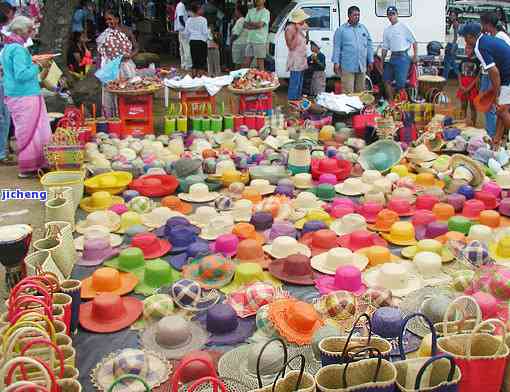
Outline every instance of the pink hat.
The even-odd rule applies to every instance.
[[[336,205],[331,208],[329,214],[330,212],[330,216],[336,219],[342,218],[343,216],[354,213],[355,211],[356,210],[352,207],[347,205]]]
[[[238,245],[239,243],[239,239],[236,235],[232,234],[223,234],[218,237],[215,242],[211,244],[210,248],[213,253],[220,253],[227,257],[234,256],[237,252]]]
[[[439,203],[439,198],[433,195],[427,194],[421,194],[423,195],[419,195],[416,199],[415,206],[416,209],[428,210],[432,210],[435,204]]]
[[[399,214],[399,216],[403,217],[410,216],[414,215],[416,209],[415,208],[408,200],[393,198],[388,202],[387,208]]]
[[[114,212],[118,215],[121,215],[129,210],[127,206],[124,204],[114,204],[108,209],[113,212]]]
[[[496,298],[492,295],[484,292],[479,291],[471,295],[478,304],[482,312],[482,319],[497,318],[498,316],[498,302]]]
[[[335,291],[343,290],[351,292],[356,295],[360,295],[366,291],[367,287],[366,285],[362,283],[361,272],[357,267],[350,265],[337,267],[334,277],[325,276],[315,280],[316,287],[321,295],[325,295]]]
[[[357,204],[352,200],[348,198],[343,197],[339,197],[334,199],[331,205],[331,207],[340,206],[340,205],[344,206],[348,206],[354,209],[356,208]]]
[[[423,210],[419,209],[415,211],[415,213],[411,219],[411,222],[415,227],[420,226],[424,226],[436,220],[436,218],[433,212],[429,210]]]
[[[383,239],[377,234],[364,230],[359,230],[343,236],[340,236],[337,242],[338,242],[339,247],[347,248],[354,252],[360,249],[369,247],[374,246],[382,246],[387,247],[387,242]]]
[[[338,182],[336,175],[329,173],[323,173],[325,174],[321,174],[318,181],[319,184],[325,184],[336,185]]]
[[[381,203],[373,202],[365,202],[359,207],[357,212],[364,217],[367,222],[370,223],[374,223],[376,220],[377,215],[384,207]]]
[[[501,196],[502,188],[495,182],[491,181],[484,184],[483,183],[482,190],[482,191],[487,192],[493,194],[496,198],[500,198]]]
[[[499,201],[497,197],[493,194],[489,192],[483,191],[477,191],[479,192],[475,192],[475,196],[474,198],[483,202],[485,206],[485,209],[489,210],[493,210],[498,208],[499,206]]]
[[[478,219],[480,215],[481,212],[486,209],[485,204],[481,200],[471,199],[465,202],[463,207],[462,214],[465,217],[469,219]]]

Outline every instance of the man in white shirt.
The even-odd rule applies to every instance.
[[[176,7],[174,23],[174,31],[179,32],[179,48],[181,63],[181,68],[185,70],[190,70],[192,66],[189,40],[187,38],[184,34],[185,25],[188,17],[188,13],[185,5],[183,1],[179,1]]]

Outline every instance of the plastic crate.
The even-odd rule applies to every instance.
[[[154,133],[153,118],[153,95],[128,96],[119,96],[119,112],[122,125],[122,130],[121,137],[134,136],[138,136],[142,137],[145,135]]]

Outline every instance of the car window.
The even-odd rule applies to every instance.
[[[395,6],[398,10],[399,16],[404,17],[408,17],[412,16],[412,0],[375,0],[376,15],[379,17],[386,17],[386,11],[389,6]]]
[[[303,11],[305,11],[310,17],[306,22],[311,30],[330,30],[331,25],[330,14],[330,6],[319,6],[317,7],[303,7]]]

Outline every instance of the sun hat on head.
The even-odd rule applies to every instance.
[[[82,280],[81,293],[81,298],[88,299],[94,298],[101,293],[107,293],[119,295],[124,295],[134,290],[139,281],[138,277],[131,273],[125,272],[120,272],[112,268],[106,267],[98,269],[89,277]]]
[[[299,10],[295,10],[290,14],[289,21],[292,23],[301,23],[311,17],[306,13],[306,12],[301,9],[297,9]]]
[[[211,255],[203,257],[193,264],[184,266],[182,273],[182,277],[188,279],[192,279],[196,281],[204,288],[220,288],[229,284],[233,277],[235,272],[235,267],[233,263],[220,255]]]

